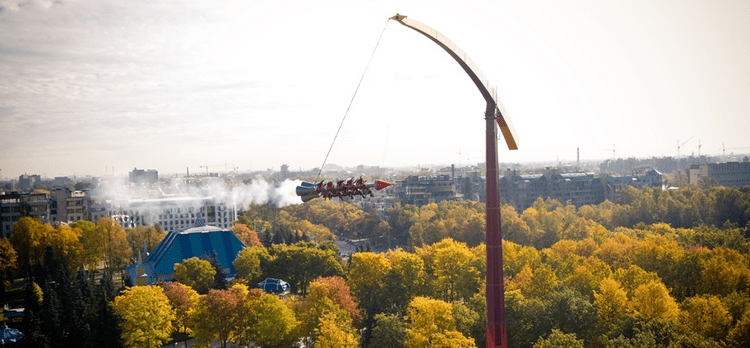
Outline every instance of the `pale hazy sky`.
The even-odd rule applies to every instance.
[[[381,33],[382,37],[328,162],[346,166],[359,164],[389,166],[441,163],[465,164],[484,161],[484,100],[460,67],[432,41],[388,18],[399,12],[439,30],[464,50],[496,87],[519,136],[519,151],[509,152],[500,141],[500,162],[574,161],[579,147],[582,159],[611,159],[613,145],[618,157],[677,156],[677,143],[693,138],[680,149],[681,155],[697,154],[700,140],[702,154],[721,155],[722,142],[727,149],[750,147],[750,1],[629,0],[465,1],[260,1],[74,0],[50,1],[0,0],[0,176],[10,178],[24,173],[56,176],[112,173],[123,174],[135,167],[169,173],[195,172],[238,167],[240,171],[275,169],[287,163],[293,170],[320,167]]]

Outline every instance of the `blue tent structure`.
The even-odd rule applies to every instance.
[[[13,328],[9,328],[3,321],[0,334],[0,344],[4,345],[7,343],[15,342],[20,339],[24,336],[21,332]]]
[[[259,288],[266,292],[277,293],[285,293],[289,291],[290,287],[288,283],[282,280],[273,278],[268,278],[257,284]]]
[[[156,281],[171,281],[173,276],[174,264],[193,257],[201,258],[205,255],[212,256],[216,253],[216,257],[223,267],[228,278],[234,277],[235,271],[233,263],[238,253],[246,247],[232,231],[212,226],[199,226],[179,232],[169,232],[164,238],[144,260],[137,265],[127,267],[128,274],[135,284],[137,278],[146,276],[147,284],[152,284]],[[140,265],[142,269],[138,270]]]

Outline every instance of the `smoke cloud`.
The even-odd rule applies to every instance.
[[[228,186],[222,181],[214,181],[209,184],[204,192],[213,197],[228,204],[234,203],[246,209],[250,204],[263,205],[272,205],[276,207],[282,207],[302,203],[301,199],[295,194],[295,188],[303,182],[299,180],[285,180],[279,183],[271,182],[261,178],[257,178],[252,180],[249,184],[245,184],[233,186]]]
[[[186,178],[176,178],[169,181],[161,181],[156,184],[134,184],[112,178],[104,181],[90,193],[93,200],[111,202],[113,210],[124,209],[133,202],[148,200],[170,200],[170,206],[185,207],[196,207],[203,199],[212,199],[217,203],[222,203],[227,206],[245,209],[250,205],[271,205],[278,208],[302,203],[301,199],[295,194],[295,188],[303,181],[287,179],[281,182],[274,182],[258,177],[247,183],[229,184],[221,178],[202,178],[198,179]]]

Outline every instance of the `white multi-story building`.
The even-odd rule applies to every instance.
[[[231,204],[218,200],[213,197],[206,197],[200,198],[184,196],[141,199],[126,199],[111,203],[107,209],[110,216],[118,214],[128,216],[134,225],[148,226],[158,224],[167,232],[178,232],[195,226],[196,219],[202,218],[206,225],[227,229],[232,226],[237,217],[236,209]]]

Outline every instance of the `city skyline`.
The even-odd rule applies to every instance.
[[[0,33],[0,64],[0,177],[15,178],[24,173],[48,176],[103,175],[110,167],[123,174],[137,167],[167,173],[201,172],[213,168],[245,171],[276,170],[283,164],[307,170],[321,166],[361,78],[363,79],[326,163],[396,167],[419,164],[484,162],[484,101],[458,65],[432,42],[387,18],[399,12],[435,28],[462,48],[495,85],[520,138],[518,151],[510,152],[500,143],[499,161],[509,163],[575,161],[578,147],[583,160],[618,158],[664,156],[680,157],[749,151],[750,107],[750,5],[741,1],[652,2],[542,1],[526,2],[480,1],[470,4],[448,1],[365,1],[199,2],[30,1],[23,4],[0,0]]]

